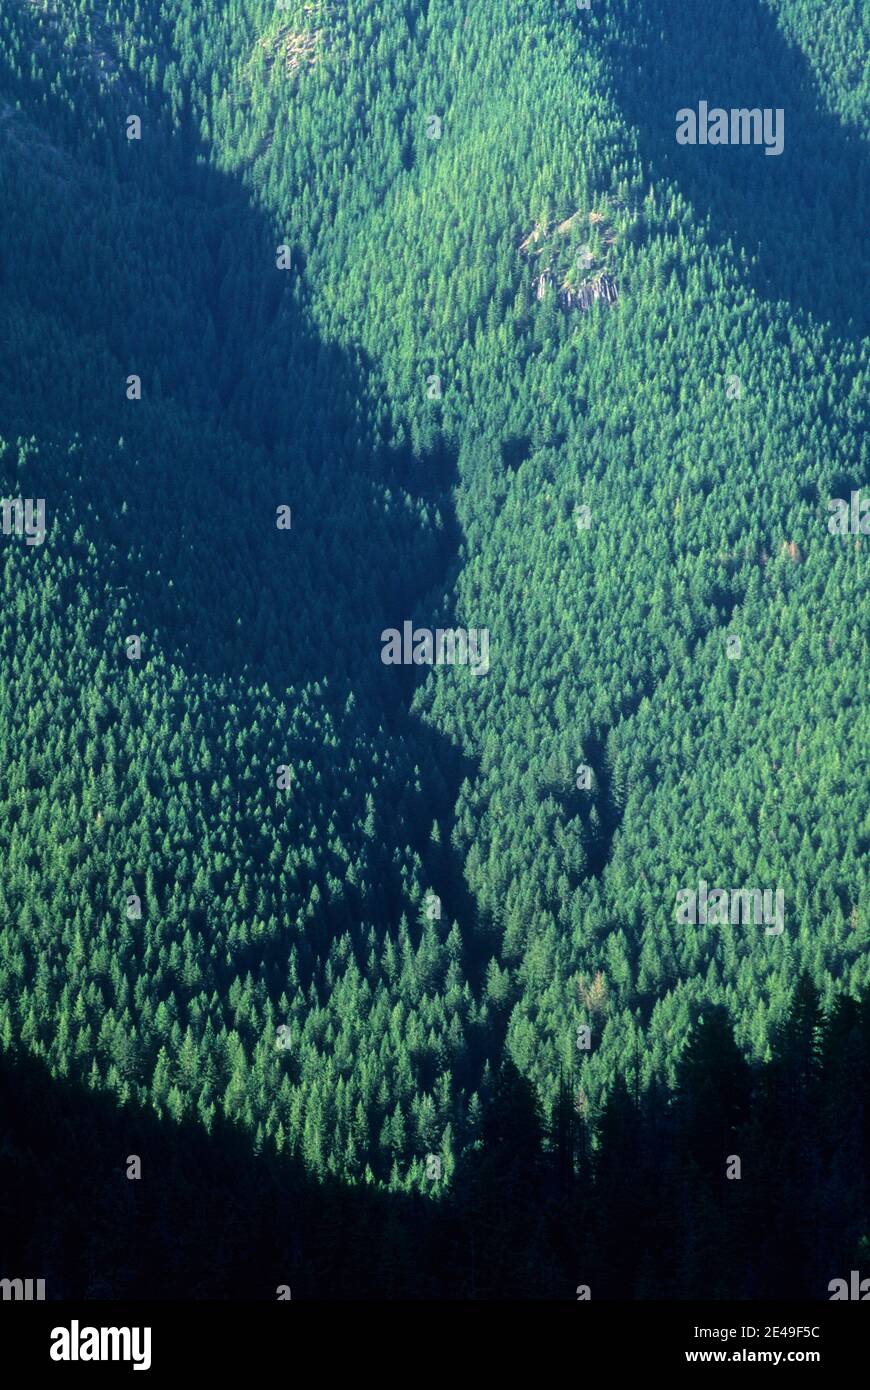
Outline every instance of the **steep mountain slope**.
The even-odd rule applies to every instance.
[[[512,0],[470,11],[458,2],[179,6],[148,0],[138,6],[13,2],[0,17],[0,415],[6,496],[45,497],[50,528],[43,546],[3,536],[3,695],[1,1038],[44,1057],[51,1070],[210,1126],[219,1111],[311,1168],[431,1190],[426,1156],[440,1155],[445,1179],[481,1135],[481,1109],[505,1054],[534,1082],[551,1119],[563,1080],[591,1122],[618,1076],[670,1085],[690,1025],[709,1004],[726,1004],[746,1057],[764,1059],[803,968],[826,1000],[867,987],[867,540],[828,531],[828,501],[866,485],[867,112],[840,44],[818,37],[820,5],[738,1],[721,13],[682,3],[574,7]],[[626,211],[608,260],[619,302],[580,313],[539,292],[525,239],[568,221],[575,266],[607,207]],[[699,101],[786,109],[784,152],[676,146],[674,112]],[[405,622],[489,630],[491,669],[400,670],[381,664],[381,631]],[[699,884],[784,892],[785,930],[677,923],[677,893]],[[129,635],[142,635],[142,661],[127,659]]]

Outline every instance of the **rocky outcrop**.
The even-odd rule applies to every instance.
[[[606,275],[601,275],[599,282],[600,296],[607,304],[611,305],[616,303],[618,298],[618,292],[616,283],[613,277]]]
[[[610,306],[614,305],[618,300],[618,291],[615,279],[611,275],[603,274],[596,279],[585,282],[575,289],[565,286],[558,292],[558,301],[561,307],[569,311],[575,309],[586,312],[597,302],[602,302]],[[542,299],[546,291],[543,274],[537,282],[538,287],[537,298]]]
[[[548,267],[535,279],[534,284],[536,288],[536,296],[539,301],[544,298],[548,289],[552,282],[552,276]]]

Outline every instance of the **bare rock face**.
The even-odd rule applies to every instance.
[[[603,273],[585,282],[575,289],[566,285],[557,291],[557,301],[561,307],[567,311],[578,309],[582,312],[587,312],[597,301],[611,306],[618,302],[618,291],[616,282],[613,276]],[[555,281],[551,268],[547,266],[533,281],[537,301],[542,301]]]
[[[607,304],[611,305],[616,303],[618,298],[618,293],[616,283],[612,276],[606,275],[602,275],[598,283],[600,293],[599,297],[603,299]]]
[[[610,275],[602,274],[597,280],[585,282],[575,290],[565,286],[558,294],[558,302],[566,310],[578,309],[582,312],[586,312],[598,301],[612,306],[618,299],[618,292],[615,280]],[[543,293],[539,283],[538,298],[543,298]]]
[[[544,270],[534,283],[536,286],[536,296],[539,301],[544,298],[548,288],[552,281],[552,276],[549,268]]]

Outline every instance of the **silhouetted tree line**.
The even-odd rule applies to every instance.
[[[173,1123],[49,1077],[33,1058],[4,1056],[0,1080],[0,1274],[45,1277],[49,1297],[273,1300],[285,1284],[295,1299],[575,1299],[586,1285],[592,1299],[828,1299],[828,1282],[867,1262],[870,1155],[870,1001],[842,997],[824,1014],[810,980],[801,978],[767,1064],[750,1068],[736,1046],[727,1012],[713,1005],[698,1019],[680,1062],[675,1092],[653,1088],[638,1099],[620,1080],[593,1121],[563,1076],[555,1123],[545,1127],[535,1089],[508,1061],[499,1069],[483,1112],[481,1140],[432,1198],[322,1178],[271,1149],[253,1153],[245,1134],[221,1119],[208,1137],[196,1122]],[[128,1178],[128,1159],[140,1157],[142,1178]]]

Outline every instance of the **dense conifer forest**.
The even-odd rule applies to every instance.
[[[44,499],[44,535],[5,503],[0,548],[0,1269],[39,1266],[57,1297],[220,1297],[429,1298],[687,1298],[828,1297],[828,1281],[870,1260],[870,754],[868,378],[870,12],[865,0],[590,0],[310,0],[5,0],[0,11],[0,463],[3,499]],[[783,150],[677,144],[675,112],[698,104],[783,110]],[[489,666],[384,664],[381,635],[408,622],[421,629],[487,630]],[[734,917],[737,894],[780,894],[777,921]],[[731,912],[676,911],[702,885],[731,895]]]

